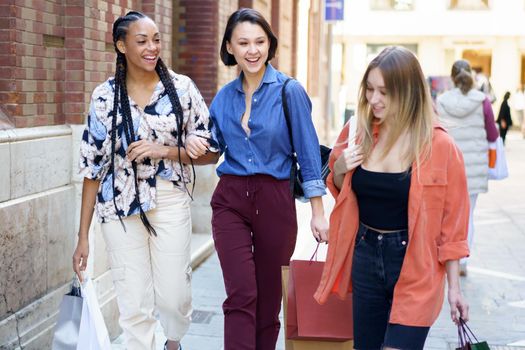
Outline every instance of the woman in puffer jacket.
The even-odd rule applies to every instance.
[[[468,235],[469,248],[471,249],[474,235],[473,214],[478,194],[488,192],[488,143],[497,140],[498,132],[495,126],[494,116],[491,103],[484,93],[476,89],[471,67],[467,60],[458,60],[452,65],[451,77],[454,83],[455,88],[444,93],[437,98],[437,109],[440,121],[452,137],[463,154],[466,171],[470,204],[469,228]],[[466,276],[466,257],[460,261],[460,275]]]

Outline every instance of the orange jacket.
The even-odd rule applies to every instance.
[[[428,160],[423,162],[419,172],[414,161],[409,193],[408,208],[408,229],[409,241],[400,275],[394,290],[393,304],[390,315],[390,323],[412,326],[430,327],[438,316],[443,302],[445,279],[445,262],[468,256],[469,252],[467,240],[469,205],[465,169],[461,153],[445,130],[436,125],[433,131],[432,152]],[[329,244],[326,262],[319,286],[314,296],[319,303],[323,304],[331,292],[337,293],[343,299],[351,290],[351,275],[353,251],[359,222],[357,199],[351,188],[352,171],[346,174],[340,191],[334,186],[332,173],[327,180],[327,185],[336,200],[335,205],[330,217]],[[332,170],[335,161],[347,146],[348,123],[343,129],[331,154],[330,166]]]

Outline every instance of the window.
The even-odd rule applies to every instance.
[[[450,0],[449,7],[449,9],[454,10],[486,10],[490,9],[489,2],[489,0]]]
[[[399,11],[413,10],[415,0],[370,0],[370,8],[373,10],[401,10]]]

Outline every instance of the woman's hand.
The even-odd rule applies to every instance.
[[[344,150],[337,160],[335,161],[334,166],[334,175],[343,175],[349,171],[352,170],[358,166],[363,162],[363,156],[362,149],[360,145],[356,145],[354,144]]]
[[[448,301],[450,306],[450,310],[452,321],[457,325],[459,325],[459,317],[461,317],[464,321],[468,321],[469,315],[469,306],[468,304],[461,294],[460,290],[457,288],[449,288],[448,293]]]
[[[73,256],[73,269],[81,283],[83,281],[81,272],[86,270],[87,266],[87,261],[89,253],[89,243],[87,237],[80,236]]]
[[[127,154],[128,158],[132,161],[141,162],[146,158],[155,159],[162,159],[167,157],[168,153],[168,147],[148,140],[141,140],[131,143],[127,150]]]
[[[328,229],[329,225],[324,215],[324,207],[321,195],[314,197],[310,198],[310,203],[312,211],[312,216],[310,224],[311,230],[314,237],[318,242],[328,242]]]
[[[327,220],[324,215],[312,215],[312,218],[310,224],[312,233],[314,237],[319,243],[328,242],[328,231],[329,225]]]
[[[193,159],[196,159],[206,154],[210,145],[205,138],[194,135],[189,135],[186,139],[185,149],[188,156]]]

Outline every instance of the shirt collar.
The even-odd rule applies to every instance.
[[[266,69],[261,82],[259,88],[265,83],[272,83],[277,81],[277,70],[269,63],[266,64]],[[243,74],[242,70],[239,76],[235,81],[234,86],[238,91],[244,93],[242,86],[242,81],[244,76],[244,72]]]

